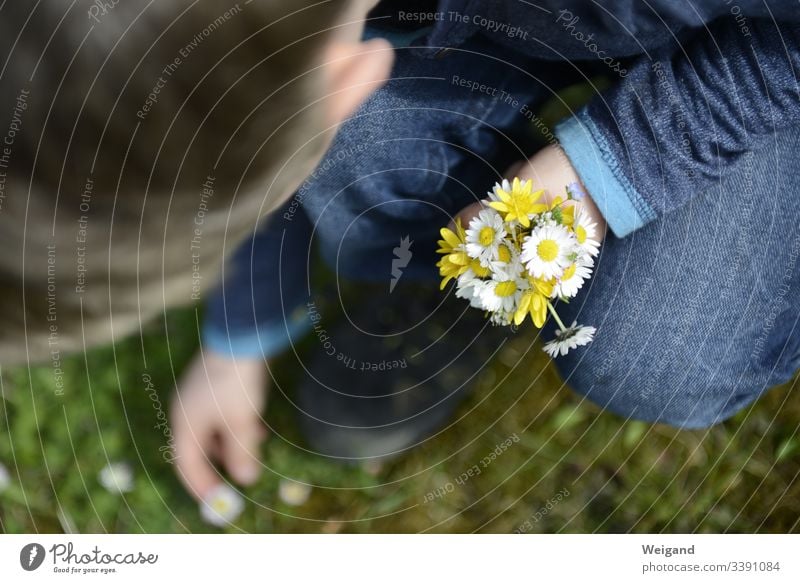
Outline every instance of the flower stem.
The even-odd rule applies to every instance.
[[[559,326],[562,332],[566,331],[566,328],[550,302],[548,300],[547,305],[548,309],[555,320]]]

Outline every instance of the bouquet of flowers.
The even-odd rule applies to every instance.
[[[579,184],[573,183],[566,187],[566,197],[556,197],[549,205],[539,201],[545,191],[534,191],[531,179],[524,182],[515,177],[511,183],[506,180],[494,186],[478,215],[471,220],[466,230],[456,221],[455,232],[446,227],[442,229],[438,253],[444,255],[437,264],[442,278],[441,290],[452,280],[456,280],[456,296],[469,300],[471,306],[484,310],[494,325],[519,325],[529,316],[536,327],[542,328],[549,312],[559,326],[555,339],[545,344],[544,349],[550,356],[564,355],[571,349],[590,343],[596,331],[593,327],[576,325],[565,327],[554,307],[554,303],[574,297],[591,274],[599,244],[595,239],[596,225],[578,205],[567,201],[578,201],[585,196]]]

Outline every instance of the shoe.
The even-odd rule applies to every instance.
[[[301,429],[312,449],[320,454],[348,462],[390,459],[421,443],[444,428],[461,402],[468,396],[479,373],[499,350],[510,333],[508,329],[495,327],[465,301],[439,292],[435,286],[407,287],[402,291],[371,290],[366,301],[355,301],[356,306],[328,328],[329,313],[311,314],[314,325],[311,342],[313,355],[307,360],[305,374],[297,393]]]

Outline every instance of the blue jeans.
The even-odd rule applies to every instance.
[[[760,141],[740,166],[712,191],[703,193],[689,204],[622,239],[609,236],[604,243],[594,277],[571,305],[559,307],[564,317],[599,327],[597,337],[591,345],[555,360],[567,384],[596,403],[623,416],[687,428],[706,427],[722,421],[753,402],[770,387],[790,381],[800,365],[800,181],[797,154],[800,150],[800,130],[783,131]]]
[[[391,80],[342,125],[327,155],[281,211],[275,213],[223,266],[224,282],[208,299],[203,335],[206,348],[234,356],[269,357],[280,352],[311,327],[306,304],[314,300],[308,266],[317,249],[340,278],[385,282],[387,292],[412,281],[437,279],[435,250],[440,228],[465,206],[482,198],[510,164],[534,152],[537,138],[525,116],[555,92],[557,82],[569,82],[555,66],[534,64],[529,58],[511,55],[478,37],[459,51],[453,51],[440,59],[422,58],[412,49],[398,49]],[[407,264],[401,246],[405,238],[410,245]],[[553,136],[539,131],[539,143]],[[478,87],[464,85],[477,80]]]
[[[421,58],[399,49],[392,80],[343,125],[329,153],[282,211],[278,212],[226,263],[224,283],[209,299],[203,337],[206,348],[239,357],[272,357],[312,327],[308,305],[316,299],[307,274],[316,248],[339,277],[383,283],[388,303],[395,287],[421,280],[431,280],[430,294],[438,294],[435,251],[438,232],[463,207],[481,198],[511,163],[531,155],[538,130],[540,143],[551,137],[547,131],[528,123],[534,110],[565,83],[563,67],[512,58],[479,39],[463,47],[472,52],[452,51],[439,61]],[[560,306],[563,316],[599,328],[595,342],[555,361],[568,384],[597,403],[624,416],[688,427],[705,427],[728,417],[757,398],[768,387],[789,380],[800,363],[800,334],[795,332],[800,305],[799,222],[800,169],[794,163],[800,142],[799,132],[784,132],[758,145],[746,162],[713,191],[623,239],[607,237],[592,282],[567,306]]]

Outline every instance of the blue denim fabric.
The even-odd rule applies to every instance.
[[[538,0],[534,2],[522,2],[518,0],[438,0],[415,10],[444,13],[440,21],[421,23],[434,25],[427,41],[435,53],[436,47],[457,46],[473,35],[481,35],[512,50],[541,60],[594,62],[606,57],[618,58],[647,56],[654,50],[692,37],[714,21],[730,18],[737,30],[752,33],[752,22],[762,19],[779,22],[799,22],[800,17],[794,0],[707,0],[692,2],[678,2],[674,0],[650,0],[643,2],[632,0],[577,0],[567,3],[562,0]],[[399,24],[398,12],[409,10],[407,0],[385,0],[379,5],[385,15],[394,15]]]
[[[224,265],[224,283],[209,297],[203,333],[204,346],[217,352],[240,357],[265,357],[275,355],[312,327],[305,307],[310,298],[308,268],[310,255],[317,250],[340,277],[383,282],[390,286],[395,249],[406,236],[411,242],[411,261],[403,267],[400,283],[436,277],[438,230],[466,205],[483,198],[512,162],[525,158],[538,147],[528,121],[519,110],[527,103],[532,110],[557,89],[556,78],[569,82],[554,66],[531,68],[527,59],[497,54],[497,47],[478,37],[443,59],[423,59],[412,49],[398,49],[391,81],[369,99],[340,129],[329,152],[282,211],[275,213],[251,240],[243,245]],[[479,82],[496,95],[459,85],[458,79]],[[503,100],[502,90],[512,97]]]
[[[596,403],[624,416],[688,428],[704,428],[727,418],[749,404],[774,385],[787,382],[800,367],[800,205],[796,204],[800,187],[800,167],[797,163],[800,133],[785,130],[746,156],[742,165],[724,179],[719,187],[698,194],[692,203],[622,239],[607,237],[590,284],[568,305],[558,306],[562,319],[598,327],[597,337],[591,345],[554,360],[567,384]],[[551,323],[544,335],[553,335]]]
[[[796,131],[785,130],[766,136],[719,182],[699,193],[693,190],[670,193],[688,202],[666,216],[662,214],[623,239],[607,238],[593,280],[569,306],[562,307],[564,316],[600,328],[594,343],[556,361],[568,384],[601,405],[626,416],[690,427],[706,426],[732,415],[772,385],[788,380],[800,360],[800,335],[795,332],[800,304],[798,245],[800,173],[795,162],[800,139]],[[453,84],[454,75],[505,91],[533,109],[568,80],[561,69],[513,55],[506,64],[496,46],[476,36],[443,59],[424,59],[413,49],[399,51],[392,81],[375,95],[342,128],[329,153],[287,206],[229,262],[225,285],[210,299],[205,340],[233,355],[274,355],[310,326],[304,307],[310,296],[307,278],[309,255],[317,248],[340,277],[384,282],[389,287],[395,248],[408,236],[413,254],[398,285],[413,279],[436,279],[434,250],[439,228],[464,206],[483,197],[488,186],[500,177],[508,164],[532,153],[518,105],[512,107],[499,98]],[[514,66],[537,72],[534,78]]]
[[[743,35],[732,18],[710,25],[709,32],[691,39],[679,47],[669,46],[651,52],[649,59],[640,59],[630,67],[628,75],[599,97],[592,100],[580,115],[593,121],[594,144],[573,144],[574,148],[599,150],[613,173],[619,178],[620,188],[608,191],[608,198],[637,207],[645,223],[688,204],[696,193],[719,187],[720,180],[735,170],[752,149],[773,140],[774,132],[783,129],[800,132],[800,95],[797,74],[800,69],[800,24],[778,26],[769,21],[751,21],[748,37]],[[624,237],[631,229],[621,229],[616,234]]]
[[[605,218],[610,228],[617,237],[624,237],[657,217],[649,206],[627,182],[624,176],[620,174],[614,158],[610,156],[610,151],[593,121],[583,110],[574,116],[568,118],[556,127],[555,135],[592,198]]]
[[[596,139],[563,144],[581,177],[598,176],[597,159],[605,161],[602,195],[609,213],[606,218],[617,236],[624,236],[652,220],[691,202],[694,194],[711,188],[740,163],[745,154],[780,128],[800,129],[800,10],[793,0],[705,0],[698,2],[609,0],[602,2],[580,0],[566,4],[558,0],[543,0],[532,3],[515,0],[442,0],[411,8],[402,0],[386,0],[380,4],[381,14],[393,17],[398,25],[412,21],[407,12],[439,13],[439,20],[421,22],[434,25],[425,39],[429,47],[420,54],[435,55],[444,47],[460,45],[473,36],[483,36],[513,52],[544,60],[560,60],[564,70],[583,68],[611,76],[612,86],[594,98],[581,113]]]
[[[291,210],[288,206],[282,213],[272,215],[249,241],[241,245],[223,265],[222,282],[206,301],[206,313],[203,328],[203,346],[219,354],[245,358],[264,358],[280,353],[293,341],[303,336],[311,326],[304,307],[309,295],[309,282],[307,276],[308,253],[311,225],[301,211],[296,221],[284,221],[281,216]]]

